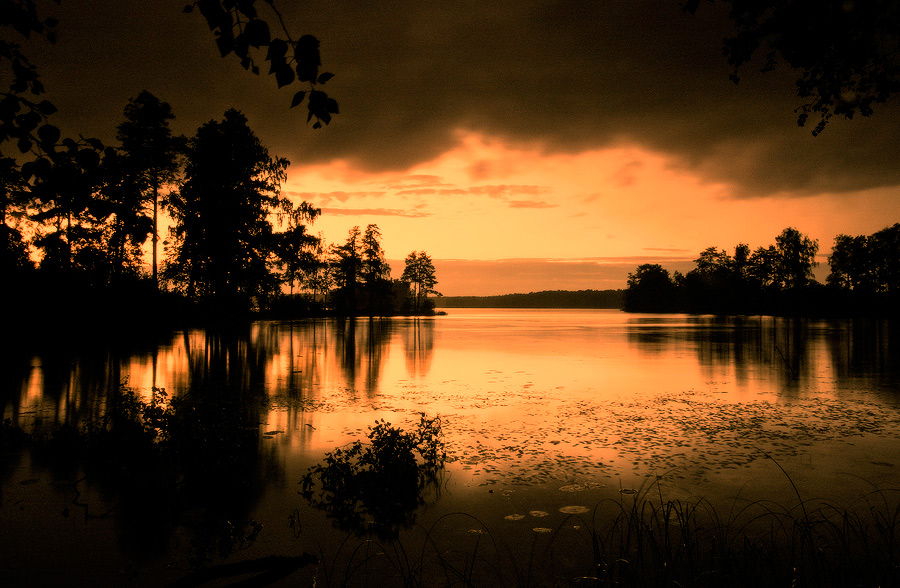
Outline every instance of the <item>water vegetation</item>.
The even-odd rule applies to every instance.
[[[368,431],[369,442],[365,444],[358,440],[345,447],[329,452],[320,463],[311,467],[301,481],[301,494],[312,506],[325,512],[338,528],[352,531],[358,535],[373,535],[380,538],[396,538],[400,530],[414,523],[416,510],[430,500],[436,500],[440,494],[441,476],[446,458],[440,417],[427,418],[423,412],[415,430],[407,432],[383,420],[377,421]]]
[[[706,499],[684,500],[667,498],[660,478],[635,489],[622,488],[617,498],[603,499],[592,508],[576,505],[559,509],[565,516],[553,527],[542,526],[511,533],[510,527],[534,525],[528,519],[549,514],[541,511],[506,518],[507,523],[491,525],[467,513],[448,513],[417,534],[387,540],[370,536],[355,543],[351,535],[328,557],[323,552],[316,575],[325,585],[358,586],[376,581],[381,586],[595,586],[599,587],[704,586],[746,587],[775,586],[819,587],[896,585],[900,578],[898,534],[900,527],[900,490],[874,489],[853,506],[801,498],[793,506],[735,498],[731,504],[715,505]]]

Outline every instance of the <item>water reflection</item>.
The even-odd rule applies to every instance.
[[[749,386],[754,380],[765,379],[785,398],[797,397],[798,393],[819,390],[896,391],[900,375],[898,368],[898,346],[890,343],[898,337],[887,320],[860,319],[848,320],[812,320],[803,318],[683,316],[643,315],[629,319],[628,341],[649,358],[674,353],[692,354],[684,359],[696,360],[707,380],[721,381],[731,375],[739,387]]]
[[[18,350],[3,358],[1,400],[4,418],[23,423],[38,418],[50,423],[77,423],[101,416],[124,380],[148,399],[154,386],[176,394],[229,393],[234,399],[266,398],[306,403],[307,407],[336,396],[370,402],[412,380],[418,386],[438,386],[448,381],[475,386],[493,386],[502,380],[512,386],[597,389],[629,395],[648,388],[689,389],[701,387],[733,393],[741,391],[792,397],[822,390],[894,393],[900,380],[897,334],[888,321],[868,320],[817,321],[790,318],[665,315],[632,315],[610,312],[474,311],[447,317],[390,319],[345,319],[255,323],[227,329],[178,331],[162,338],[115,340],[84,345],[44,344],[39,350]],[[295,414],[269,416],[277,421],[305,419],[289,401],[279,407]]]
[[[326,390],[341,389],[353,396],[360,393],[369,398],[377,395],[384,365],[395,345],[405,359],[410,376],[422,376],[428,372],[434,347],[434,319],[338,319],[282,322],[261,322],[224,329],[198,329],[178,331],[161,341],[147,341],[138,346],[123,346],[116,340],[89,346],[46,345],[30,354],[22,352],[4,357],[3,384],[0,394],[4,417],[21,424],[38,417],[50,423],[75,424],[99,417],[124,381],[149,399],[153,388],[163,388],[176,395],[190,392],[195,395],[226,392],[236,399],[251,399],[255,394],[270,398],[316,401]]]

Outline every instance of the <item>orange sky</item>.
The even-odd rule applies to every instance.
[[[500,0],[452,5],[401,0],[343,4],[327,9],[308,3],[279,3],[293,36],[315,34],[321,41],[322,68],[335,75],[325,88],[341,107],[329,126],[316,132],[307,125],[305,107],[289,108],[295,85],[279,89],[273,76],[248,74],[231,55],[223,60],[202,17],[163,0],[132,3],[100,0],[47,5],[61,21],[56,45],[33,41],[29,47],[51,101],[60,109],[53,119],[69,136],[98,136],[112,146],[126,101],[147,89],[171,104],[176,115],[173,131],[189,136],[231,107],[241,110],[270,153],[293,161],[284,193],[319,206],[325,212],[312,229],[339,243],[352,225],[379,224],[388,259],[401,260],[412,250],[425,250],[434,258],[443,294],[496,294],[551,289],[620,288],[638,263],[659,263],[685,272],[704,247],[767,246],[789,225],[818,240],[823,263],[836,234],[868,234],[900,221],[900,100],[877,105],[873,117],[834,118],[818,137],[797,126],[797,73],[786,66],[762,75],[752,63],[741,72],[740,85],[729,81],[734,69],[722,55],[722,40],[735,31],[725,2],[703,2],[695,15],[686,14],[681,0],[631,0],[627,2]]]
[[[436,260],[530,260],[579,261],[598,266],[622,263],[631,270],[645,260],[656,260],[677,270],[685,266],[670,262],[693,259],[708,245],[730,249],[741,241],[754,248],[771,244],[785,226],[794,226],[819,241],[823,267],[835,234],[859,234],[875,232],[900,217],[900,188],[882,188],[836,195],[826,193],[801,197],[737,198],[731,185],[706,181],[669,157],[625,142],[616,147],[568,153],[550,153],[538,144],[514,144],[473,132],[458,131],[457,144],[435,158],[400,172],[365,172],[344,159],[323,165],[293,166],[283,192],[294,200],[308,200],[324,210],[312,229],[332,243],[342,242],[351,226],[375,223],[381,228],[387,258],[398,260],[414,250],[425,250]],[[440,283],[443,294],[494,294],[522,291],[523,285],[497,264],[494,283],[474,290],[460,274]],[[558,283],[559,289],[624,287],[627,272],[619,268],[616,277],[573,283],[563,272],[555,280],[528,288],[536,291]]]

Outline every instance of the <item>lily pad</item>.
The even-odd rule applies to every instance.
[[[584,489],[583,485],[576,484],[573,484],[560,487],[559,490],[563,492],[568,492],[572,493],[577,492]]]

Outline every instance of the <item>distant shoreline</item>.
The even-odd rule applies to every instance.
[[[580,290],[576,291],[560,290],[523,293],[519,293],[491,296],[448,296],[432,298],[436,309],[455,308],[550,308],[573,309],[622,309],[624,305],[624,290]]]

